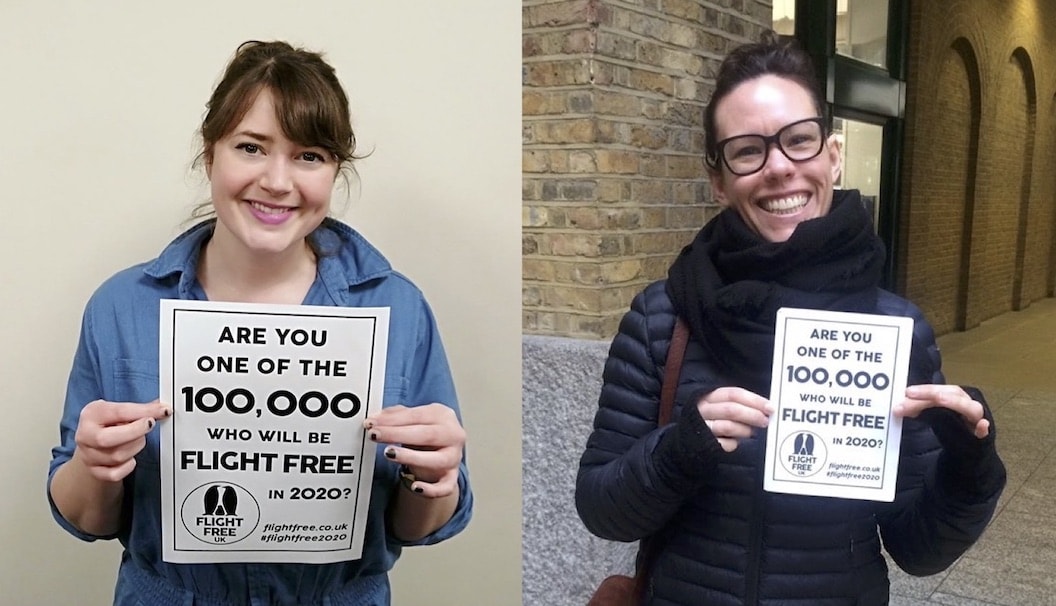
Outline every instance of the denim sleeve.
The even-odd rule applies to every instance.
[[[52,449],[52,459],[50,463],[46,487],[47,497],[52,515],[59,525],[68,532],[81,540],[90,541],[115,538],[117,534],[102,536],[85,533],[78,529],[62,516],[51,497],[51,483],[56,470],[71,459],[75,448],[75,437],[81,411],[85,405],[102,397],[98,352],[94,346],[94,339],[91,320],[91,302],[82,317],[81,331],[68,381],[65,402],[59,428],[60,444]]]
[[[441,403],[453,409],[461,424],[462,420],[451,372],[432,311],[423,299],[420,306],[417,346],[415,351],[406,406],[418,406],[433,403]],[[473,497],[469,481],[464,448],[459,470],[459,500],[451,519],[433,533],[415,541],[402,541],[389,537],[404,546],[434,544],[452,537],[462,531],[467,525],[472,515]]]

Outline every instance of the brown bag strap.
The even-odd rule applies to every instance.
[[[673,412],[675,396],[677,389],[682,365],[689,338],[689,330],[682,318],[677,316],[665,364],[665,369],[661,392],[658,417],[658,427],[663,427],[670,423]],[[648,573],[660,549],[660,541],[654,536],[643,538],[640,545],[641,555],[636,569],[635,580],[635,589],[636,603],[640,604],[644,598]]]
[[[675,397],[684,356],[688,342],[689,332],[687,326],[681,317],[677,317],[671,340],[665,365],[665,370],[661,393],[660,407],[658,417],[658,426],[663,427],[670,422],[673,411]]]

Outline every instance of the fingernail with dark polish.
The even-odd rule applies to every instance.
[[[154,419],[150,418],[147,422],[148,422],[148,430],[152,429],[155,423]]]
[[[423,488],[419,487],[421,486],[417,486],[413,488],[413,490],[414,492],[420,494],[424,492]]]
[[[376,442],[378,438],[376,433],[371,432],[370,437],[371,440]]]
[[[396,457],[396,453],[394,449],[394,448],[389,447],[384,450],[384,456],[390,459],[395,459]]]

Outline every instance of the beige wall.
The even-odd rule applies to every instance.
[[[361,187],[353,188],[344,218],[366,234],[425,291],[436,312],[456,377],[469,436],[469,459],[479,505],[469,531],[444,545],[407,551],[394,573],[395,604],[515,604],[520,600],[520,368],[518,216],[520,8],[514,3],[475,0],[441,3],[240,1],[236,2],[32,2],[15,0],[0,3],[0,191],[4,212],[0,230],[4,285],[0,292],[0,380],[4,417],[0,427],[0,604],[109,604],[118,556],[116,544],[83,544],[62,532],[49,516],[44,495],[44,482],[83,304],[94,288],[112,272],[155,255],[179,229],[191,206],[203,197],[202,176],[189,170],[195,147],[193,135],[209,92],[237,44],[246,39],[286,39],[326,52],[350,94],[359,142],[375,154],[359,164]]]

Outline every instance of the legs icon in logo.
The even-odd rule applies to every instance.
[[[225,486],[222,498],[222,504],[225,515],[236,515],[237,506],[238,500],[237,495],[233,487],[229,486]]]
[[[219,486],[213,485],[206,490],[204,500],[204,510],[202,515],[215,515],[219,500]]]
[[[217,485],[212,485],[206,489],[204,499],[204,510],[203,515],[210,515],[217,516],[228,515],[232,516],[236,514],[238,499],[237,493],[232,486],[222,486],[223,494],[222,499],[220,495],[221,486]]]
[[[796,435],[794,443],[794,454],[812,456],[814,449],[814,436],[808,432],[801,432]]]

